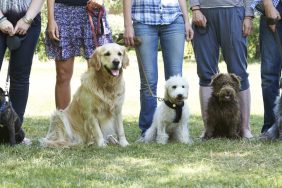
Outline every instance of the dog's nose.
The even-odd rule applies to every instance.
[[[179,99],[183,98],[183,95],[182,94],[178,94],[177,97],[177,98],[181,98]]]
[[[113,62],[112,62],[115,67],[117,67],[119,65],[120,61],[118,60],[113,60]]]

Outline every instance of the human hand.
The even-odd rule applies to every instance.
[[[0,28],[1,32],[8,34],[11,36],[15,35],[14,34],[14,28],[11,22],[7,20],[5,20],[0,23]]]
[[[188,22],[189,23],[185,23],[185,28],[186,36],[186,40],[187,42],[192,40],[194,35],[194,32],[192,28],[190,23]]]
[[[264,4],[265,12],[267,18],[275,20],[280,20],[281,18],[280,14],[277,9],[276,9],[272,3],[268,3],[270,4]],[[269,26],[273,32],[276,30],[276,26],[274,23],[273,25],[269,25]]]
[[[19,19],[17,23],[14,30],[14,34],[24,35],[26,34],[28,29],[29,29],[30,25],[29,23],[26,23],[23,19]]]
[[[206,17],[204,16],[200,10],[193,10],[192,17],[192,22],[196,25],[202,27],[206,27],[207,21]]]
[[[48,35],[50,38],[50,39],[58,41],[60,40],[59,37],[59,31],[58,26],[55,20],[51,21],[48,21],[48,24],[47,29]]]
[[[251,17],[247,17],[247,15],[244,19],[243,24],[243,35],[244,37],[248,37],[251,33],[252,32],[253,22]]]
[[[134,30],[132,25],[125,27],[124,33],[123,38],[124,36],[124,42],[126,46],[133,46],[135,45],[134,38],[134,34],[135,36],[134,31]]]

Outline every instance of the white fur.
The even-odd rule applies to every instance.
[[[189,111],[187,102],[184,100],[188,98],[188,85],[187,81],[183,78],[178,75],[172,77],[166,81],[165,86],[165,95],[164,99],[169,101],[173,103],[177,98],[178,93],[183,95],[184,106],[182,108],[182,116],[178,123],[173,122],[175,118],[176,114],[175,110],[167,106],[163,101],[157,108],[154,115],[152,124],[150,128],[145,132],[145,137],[144,139],[146,143],[151,141],[155,141],[161,144],[166,144],[170,138],[174,139],[182,143],[191,144],[192,142],[189,135],[188,121],[189,119]]]

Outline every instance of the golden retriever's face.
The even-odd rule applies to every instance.
[[[128,66],[129,62],[128,56],[126,52],[126,48],[115,43],[107,43],[109,44],[104,44],[104,45],[97,48],[89,61],[89,66],[91,66],[95,68],[98,72],[101,68],[105,68],[110,75],[115,77],[119,76],[120,70],[121,68],[125,68]]]

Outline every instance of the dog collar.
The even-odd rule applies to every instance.
[[[184,102],[182,102],[182,103],[178,105],[170,102],[171,101],[165,100],[164,99],[165,104],[169,107],[175,110],[176,114],[176,116],[173,122],[174,123],[178,123],[181,118],[182,114],[182,107],[184,106]]]

